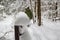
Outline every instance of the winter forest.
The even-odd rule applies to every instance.
[[[0,40],[60,40],[60,0],[0,0]]]

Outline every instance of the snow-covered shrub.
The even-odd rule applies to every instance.
[[[30,19],[34,18],[33,17],[33,13],[29,8],[28,6],[25,10],[25,12]]]
[[[27,25],[30,23],[30,19],[29,18],[25,12],[19,12],[16,16],[15,26],[16,24],[19,28],[20,38],[22,40],[31,40],[31,37],[28,31]],[[21,36],[21,34],[22,34],[22,35]]]

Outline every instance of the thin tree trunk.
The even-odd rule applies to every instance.
[[[38,20],[38,24],[40,27],[41,23],[41,1],[39,0],[37,0],[37,10],[36,8],[37,12]]]
[[[55,16],[58,17],[58,13],[57,9],[58,9],[57,5],[58,5],[56,1],[56,5],[54,6],[56,6],[55,11],[56,9]],[[56,17],[55,20],[56,22]]]

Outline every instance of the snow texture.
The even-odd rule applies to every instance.
[[[22,36],[20,36],[20,38],[21,40],[60,40],[60,22],[53,22],[46,19],[44,17],[42,21],[44,22],[42,23],[44,25],[38,26],[37,24],[33,24],[32,22],[33,22],[33,20],[29,21],[24,20],[26,19],[26,17],[27,17],[28,20],[29,20],[28,17],[24,14],[24,12],[19,13],[20,14],[20,16],[18,16],[17,18],[19,17],[19,18],[21,18],[21,19],[19,19],[20,22],[25,24],[25,22],[26,22],[26,25],[27,23],[31,23],[30,27],[28,27],[23,25],[23,27],[22,30],[24,34]],[[4,33],[9,31],[12,30],[13,31],[7,34],[6,34],[6,36],[4,36],[3,38],[5,37],[7,39],[9,40],[10,39],[10,40],[14,40],[14,29],[11,28],[11,26],[14,26],[14,21],[15,19],[14,19],[14,16],[9,16],[6,19],[4,19],[4,21],[0,21],[0,37],[2,37],[4,35]],[[2,39],[2,40],[5,40],[5,39]],[[21,22],[20,20],[22,20]],[[23,30],[23,29],[25,29]],[[25,17],[26,16],[26,17]],[[22,18],[23,18],[23,19]],[[13,36],[12,36],[13,35]]]
[[[19,12],[16,16],[15,26],[16,25],[28,25],[29,21],[30,22],[29,18],[26,13],[22,12]]]

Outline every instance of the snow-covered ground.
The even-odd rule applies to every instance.
[[[32,19],[31,22],[32,24],[29,26],[31,27],[26,27],[25,33],[26,35],[23,34],[20,38],[22,39],[23,40],[27,40],[25,39],[30,40],[60,40],[60,22],[53,22],[48,20],[44,18],[43,19],[43,23],[42,24],[44,25],[38,26],[36,25],[38,24],[33,24],[32,21],[33,23]],[[12,29],[12,27],[14,24],[14,16],[10,16],[5,19],[3,20],[5,21],[0,21],[0,37],[1,37],[7,32],[12,30],[13,31],[8,33],[4,36],[6,39],[7,40],[13,40],[14,38],[14,28],[13,30],[14,26]],[[13,24],[13,25],[12,26],[12,24]],[[12,37],[12,35],[13,35],[13,36]],[[23,38],[21,38],[21,37],[22,37]],[[1,39],[0,38],[0,40],[1,40]],[[5,39],[4,38],[4,40],[5,40]]]
[[[56,23],[56,22],[50,22],[48,20],[45,20],[43,21],[43,25],[42,25],[40,27],[35,25],[35,24],[32,24],[31,27],[29,29],[32,31],[32,34],[31,35],[33,34],[32,38],[34,38],[35,40],[60,40],[60,25],[59,25],[60,23],[58,22]],[[34,37],[36,37],[34,38]],[[36,39],[35,38],[36,38]]]
[[[11,35],[14,35],[14,29],[13,29],[13,25],[14,25],[14,17],[13,16],[9,16],[3,20],[4,20],[0,21],[0,40],[3,40],[3,37],[5,37],[6,38],[6,40],[8,39],[9,40],[10,39],[11,40],[15,39],[13,38],[14,36]],[[13,39],[12,38],[13,38]],[[5,39],[4,39],[5,40]]]

